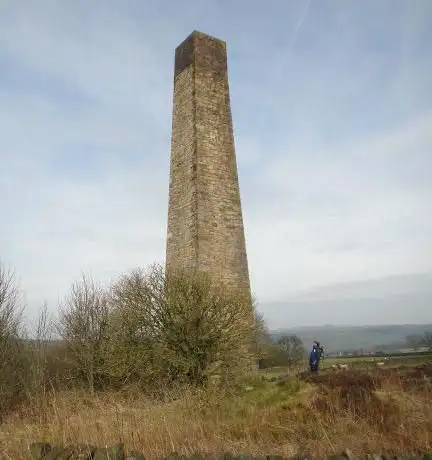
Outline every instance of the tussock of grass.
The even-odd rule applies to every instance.
[[[397,454],[418,451],[432,451],[432,405],[430,385],[413,385],[409,391],[404,386],[404,376],[383,375],[379,377],[353,371],[348,374],[318,377],[316,382],[303,382],[293,379],[275,383],[259,378],[249,379],[230,391],[180,389],[162,401],[140,395],[139,391],[130,388],[117,393],[107,392],[91,396],[83,392],[65,392],[49,394],[44,401],[22,408],[0,425],[0,458],[22,458],[30,442],[41,440],[56,443],[90,442],[99,446],[122,441],[129,447],[143,451],[148,459],[157,458],[174,450],[180,453],[229,451],[236,452],[249,452],[256,455],[273,453],[290,456],[300,451],[322,456],[350,448],[354,454],[385,451]]]

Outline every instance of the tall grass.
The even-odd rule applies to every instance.
[[[173,451],[185,454],[196,452],[248,452],[256,455],[274,453],[287,456],[304,451],[319,457],[349,448],[355,454],[384,451],[395,454],[432,450],[432,404],[430,384],[419,378],[407,388],[407,379],[401,374],[374,376],[357,372],[343,377],[335,375],[313,382],[303,382],[293,379],[273,383],[257,377],[245,381],[230,390],[180,388],[176,390],[170,388],[164,401],[148,396],[144,397],[139,390],[130,387],[121,391],[91,394],[83,391],[53,391],[45,395],[45,404],[38,401],[27,404],[8,417],[0,427],[0,458],[24,458],[28,443],[38,440],[60,443],[88,442],[102,446],[123,440],[128,447],[143,451],[148,459],[158,458]]]

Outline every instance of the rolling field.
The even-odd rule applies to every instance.
[[[376,366],[378,362],[385,362],[384,367],[413,366],[417,366],[423,364],[432,362],[432,352],[428,353],[418,353],[380,356],[375,356],[331,357],[327,357],[323,359],[321,366],[323,370],[330,368],[334,364],[348,364],[349,367],[362,368],[368,368]]]
[[[346,364],[349,369],[364,370],[371,370],[378,367],[377,363],[384,362],[383,368],[400,368],[421,366],[427,364],[432,363],[432,352],[428,353],[418,353],[383,356],[354,356],[326,357],[321,361],[320,368],[320,372],[326,372],[333,371],[332,366]],[[308,371],[308,364],[306,359],[304,361],[294,366],[286,367],[275,367],[258,371],[267,378],[277,377],[283,375],[295,376],[300,373]]]

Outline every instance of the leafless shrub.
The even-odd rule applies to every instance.
[[[5,268],[0,260],[0,331],[1,337],[4,341],[8,338],[17,336],[21,324],[22,312],[22,306],[20,306],[20,292],[14,274],[11,270]]]
[[[27,341],[27,355],[29,362],[29,379],[27,389],[27,398],[41,415],[46,410],[47,396],[51,390],[54,383],[51,374],[50,363],[52,351],[52,342],[54,323],[49,313],[47,304],[46,303],[41,306],[34,329],[30,331],[31,335]]]
[[[256,310],[255,303],[254,306],[254,319],[253,326],[252,347],[252,351],[255,356],[260,367],[264,361],[269,358],[270,350],[271,346],[273,342],[271,335],[265,322],[264,316]]]
[[[103,347],[108,324],[108,309],[107,298],[104,290],[89,277],[83,275],[81,279],[72,285],[70,293],[60,308],[58,328],[61,337],[66,343],[68,353],[67,357],[72,363],[79,377],[83,378],[88,386],[89,391],[93,393],[98,385],[103,381],[104,369],[104,351]]]
[[[20,292],[14,273],[8,269],[0,262],[0,414],[4,413],[18,403],[25,389],[27,374],[27,362],[25,358],[25,350],[24,345],[20,337],[22,330],[22,308]]]

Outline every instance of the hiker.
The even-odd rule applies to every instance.
[[[324,350],[322,345],[320,345],[320,342],[315,342],[317,346],[319,352],[319,356],[320,360],[324,358]]]
[[[322,345],[321,347],[319,342],[315,341],[313,344],[312,350],[310,354],[309,361],[310,371],[313,372],[318,372],[319,368],[319,363],[322,357],[323,353],[323,349]]]

